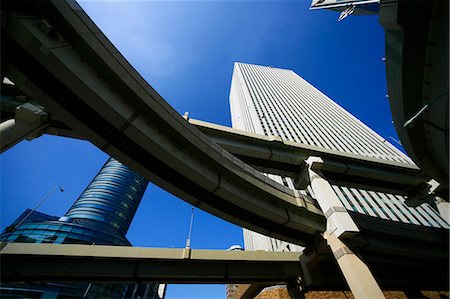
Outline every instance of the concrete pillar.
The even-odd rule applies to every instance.
[[[323,285],[324,281],[318,265],[325,260],[329,259],[329,250],[328,246],[322,236],[318,236],[314,241],[314,243],[305,248],[300,258],[300,262],[302,269],[303,274],[301,278],[302,278],[302,283],[305,288],[318,285]]]
[[[332,232],[331,234],[325,233],[324,237],[327,241],[327,243],[331,249],[341,271],[355,298],[359,299],[366,298],[368,299],[385,298],[380,288],[373,275],[366,264],[349,248],[338,238]]]
[[[16,108],[15,115],[15,119],[10,119],[5,121],[0,124],[0,152],[3,152],[18,143],[24,139],[30,140],[42,134],[42,129],[47,125],[45,124],[48,114],[40,108],[30,103],[26,103]]]
[[[301,278],[296,279],[298,280],[288,282],[287,285],[287,287],[288,293],[291,298],[292,299],[303,299],[305,298],[305,294],[303,290]]]
[[[306,161],[310,185],[314,193],[314,195],[327,220],[327,229],[323,237],[327,240],[327,244],[331,249],[341,271],[355,298],[359,299],[366,298],[385,298],[381,290],[368,267],[358,256],[339,239],[342,235],[359,233],[359,230],[327,180],[322,175],[320,168],[324,163],[322,159],[318,157],[309,157]]]
[[[332,232],[338,237],[345,233],[347,234],[352,233],[359,233],[359,229],[351,218],[346,209],[326,179],[322,177],[322,173],[318,170],[324,163],[322,159],[317,157],[310,157],[305,161],[308,166],[308,173],[310,185],[314,193],[315,198],[324,214],[327,219],[327,231]]]
[[[446,222],[450,224],[450,203],[442,200],[441,200],[437,202],[437,208],[440,215]]]

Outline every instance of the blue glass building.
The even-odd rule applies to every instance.
[[[6,229],[0,237],[1,241],[12,242],[39,243],[109,245],[132,246],[125,236],[145,191],[148,183],[145,179],[117,161],[110,158],[65,215],[60,218],[48,215],[35,211],[28,216],[30,210],[26,210],[15,222]],[[103,298],[107,297],[116,298],[132,297],[149,298],[159,298],[157,291],[158,285],[96,284],[62,284],[58,283],[28,284],[2,284],[0,288],[2,297],[38,297],[45,298],[76,297]]]
[[[106,163],[97,175],[62,219],[71,221],[80,224],[110,231],[118,236],[125,236],[140,202],[148,183],[144,178],[138,175],[119,162],[111,158]]]

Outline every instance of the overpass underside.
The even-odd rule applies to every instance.
[[[310,242],[317,234],[323,231],[325,223],[321,211],[315,205],[313,200],[297,193],[271,180],[222,149],[194,127],[190,125],[169,105],[152,88],[128,63],[86,15],[75,1],[38,1],[39,10],[32,2],[19,2],[11,1],[2,6],[6,12],[5,25],[2,29],[2,76],[8,77],[32,101],[46,110],[50,123],[63,124],[64,130],[91,142],[99,148],[159,186],[195,206],[235,224],[281,239],[303,244]]]
[[[432,0],[426,1],[416,1],[400,0],[396,1],[382,0],[380,4],[380,23],[385,30],[386,65],[387,85],[389,96],[389,102],[395,127],[404,148],[408,154],[421,168],[440,182],[439,189],[435,191],[448,201],[449,163],[449,1]]]
[[[290,280],[300,273],[304,279],[304,289],[344,289],[345,283],[335,263],[340,257],[365,260],[383,288],[425,287],[430,288],[446,288],[448,281],[448,230],[427,228],[379,219],[355,213],[348,213],[332,205],[325,209],[314,199],[277,183],[263,175],[261,171],[294,177],[299,190],[312,183],[329,188],[328,180],[340,180],[353,187],[369,186],[375,190],[407,195],[430,179],[415,166],[353,155],[286,142],[276,137],[255,136],[231,129],[182,118],[132,67],[88,17],[75,1],[43,1],[9,1],[2,5],[5,17],[2,23],[2,75],[12,80],[16,86],[3,89],[11,94],[8,104],[2,102],[2,120],[20,116],[13,104],[23,98],[40,109],[38,118],[21,127],[28,137],[48,133],[85,139],[156,184],[189,203],[230,222],[275,238],[306,246],[299,262],[250,262],[246,260],[193,261],[191,256],[174,260],[153,258],[120,262],[128,272],[121,279],[138,279],[129,272],[138,269],[141,261],[147,270],[141,278],[161,282],[254,282],[271,283]],[[60,254],[60,260],[42,256],[32,250],[13,253],[7,248],[20,248],[14,244],[7,244],[0,253],[9,261],[2,264],[3,279],[18,280],[34,279],[45,270],[41,261],[54,273],[44,277],[51,279],[87,279],[91,281],[109,279],[102,271],[91,276],[79,275],[69,276],[74,260]],[[329,250],[326,231],[328,218],[338,216],[345,220],[337,239],[345,242],[336,250]],[[79,256],[77,260],[85,260],[84,268],[104,260]],[[264,278],[255,270],[262,267],[275,275]],[[105,258],[111,266],[124,257],[119,255]],[[238,276],[247,266],[249,276]],[[200,274],[207,270],[219,269],[217,273]],[[17,140],[13,139],[2,150],[14,145]],[[163,278],[163,270],[172,273]],[[159,270],[151,273],[152,266]],[[320,161],[309,158],[322,157]]]
[[[208,250],[171,249],[167,248],[147,248],[116,246],[65,245],[47,244],[2,243],[0,254],[2,261],[2,281],[8,282],[15,281],[31,281],[35,282],[58,281],[117,282],[147,282],[151,281],[163,283],[258,283],[273,284],[286,283],[301,276],[300,253],[255,252]]]
[[[107,282],[111,283],[136,282],[181,283],[216,283],[261,284],[265,286],[294,283],[307,272],[313,275],[314,282],[303,289],[307,291],[314,290],[346,290],[347,286],[325,241],[318,237],[314,243],[305,249],[304,253],[295,252],[233,251],[127,247],[128,246],[110,246],[2,243],[0,252],[2,281],[7,283],[14,282]],[[369,247],[365,248],[359,247],[358,252],[370,266],[382,288],[386,290],[407,290],[419,287],[423,290],[444,290],[448,284],[448,258],[442,257],[446,253],[434,251],[435,256],[422,255],[417,251],[381,252],[373,250]],[[423,241],[422,245],[431,245],[436,248],[438,244]],[[430,230],[421,233],[429,234]]]

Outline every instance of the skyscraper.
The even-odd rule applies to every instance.
[[[414,164],[408,157],[305,80],[290,70],[240,63],[235,62],[230,94],[230,105],[233,128],[266,135],[278,135],[284,139],[314,146],[395,162]],[[449,228],[449,224],[441,218],[438,212],[427,203],[415,208],[408,207],[403,196],[351,187],[340,183],[331,183],[334,192],[347,210],[369,216],[382,218],[387,220],[431,227],[440,227]],[[263,236],[257,233],[244,229],[244,241],[246,250],[273,250],[277,251],[302,250],[298,246]],[[294,188],[293,179],[267,174],[271,178],[288,187]],[[315,197],[309,186],[303,193]]]
[[[110,158],[65,215],[59,218],[34,211],[30,214],[28,209],[1,235],[0,240],[10,242],[69,244],[110,245],[132,246],[125,236],[147,186],[148,181],[114,159]],[[149,284],[139,285],[113,284],[58,284],[54,283],[38,284],[2,284],[0,288],[3,297],[21,297],[25,296],[38,297],[112,297],[116,298],[141,296],[141,298],[158,298],[158,286]]]

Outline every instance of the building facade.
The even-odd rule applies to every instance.
[[[104,245],[132,246],[125,236],[145,191],[148,181],[114,159],[110,158],[64,216],[59,218],[34,211],[30,214],[30,210],[26,210],[14,223],[7,228],[0,237],[2,241],[11,242],[69,244]],[[83,297],[94,298],[161,298],[164,290],[153,284],[92,284],[88,283],[66,284],[59,283],[29,284],[2,284],[0,290],[3,297],[13,297],[17,298],[26,297],[51,298],[66,297],[79,298]]]
[[[284,139],[314,146],[396,162],[414,164],[408,157],[305,80],[290,70],[240,63],[235,62],[230,93],[230,105],[233,128],[266,135],[277,135]],[[345,208],[350,211],[387,220],[440,228],[449,228],[449,224],[440,217],[439,212],[426,203],[414,208],[408,207],[403,196],[349,187],[336,183],[331,186]],[[285,251],[302,250],[299,246],[284,242],[244,229],[245,250],[264,250]],[[294,184],[291,178],[267,174],[271,178],[288,187],[294,189]],[[301,193],[314,197],[313,191],[309,187]]]

